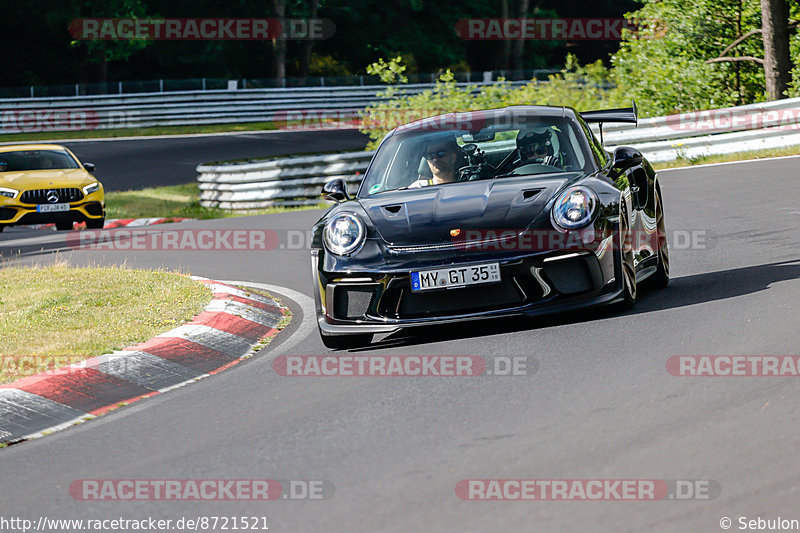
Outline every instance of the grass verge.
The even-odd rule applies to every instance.
[[[321,201],[319,205],[296,207],[275,207],[244,212],[231,212],[219,209],[206,208],[199,204],[199,189],[196,182],[184,185],[168,186],[137,190],[110,192],[106,192],[106,215],[107,219],[132,218],[151,218],[149,217],[208,219],[233,217],[246,215],[265,214],[328,207],[326,203]]]
[[[790,147],[743,152],[739,152],[731,154],[702,156],[701,157],[691,158],[682,157],[672,161],[659,163],[654,163],[653,166],[656,170],[713,163],[732,162],[754,159],[765,159],[777,157],[796,155],[800,155],[800,145]]]
[[[28,375],[32,375],[145,341],[189,320],[200,312],[211,299],[211,293],[205,285],[178,274],[161,271],[149,271],[115,267],[72,267],[62,264],[48,266],[0,268],[0,384]]]

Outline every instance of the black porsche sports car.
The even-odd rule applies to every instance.
[[[629,108],[579,113],[566,107],[516,106],[502,109],[442,115],[398,127],[383,138],[354,197],[349,196],[343,179],[331,180],[323,186],[323,197],[338,202],[314,225],[312,245],[313,281],[320,333],[327,348],[344,348],[370,343],[373,335],[419,325],[513,315],[535,315],[604,304],[634,305],[641,282],[663,287],[669,282],[669,258],[659,180],[649,162],[633,147],[617,147],[612,154],[606,151],[587,123],[598,123],[601,140],[603,122],[638,122],[635,105]]]

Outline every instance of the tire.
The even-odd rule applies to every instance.
[[[57,221],[55,224],[58,231],[68,231],[73,229],[73,225],[74,225],[73,221]]]
[[[0,232],[1,234],[4,230],[5,229],[5,225],[0,224]]]
[[[86,225],[87,229],[102,229],[104,226],[105,221],[105,217],[98,219],[87,219],[86,221]]]
[[[623,204],[620,214],[620,222],[618,235],[619,240],[618,247],[623,287],[622,295],[623,299],[619,305],[621,309],[629,309],[635,304],[637,297],[637,287],[632,242],[628,238],[629,230],[627,212],[626,206]]]
[[[656,271],[650,278],[649,285],[653,288],[664,288],[669,284],[670,276],[669,272],[670,268],[668,242],[665,229],[663,204],[661,200],[659,188],[655,187],[655,209],[657,229],[657,235],[659,240],[658,257],[658,262]]]
[[[350,348],[355,348],[365,346],[371,343],[373,336],[372,334],[354,334],[330,336],[320,333],[321,338],[323,343],[327,348],[337,350],[344,350]]]

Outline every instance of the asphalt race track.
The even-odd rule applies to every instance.
[[[195,169],[200,163],[248,158],[262,158],[285,154],[361,150],[366,145],[367,137],[355,130],[310,130],[306,131],[271,131],[260,133],[202,134],[188,136],[134,137],[118,139],[67,141],[52,141],[66,146],[72,150],[80,160],[92,162],[97,165],[96,177],[102,181],[106,190],[126,190],[157,186],[183,184],[193,182],[197,176]]]
[[[509,320],[420,331],[409,337],[393,336],[363,354],[527,356],[539,365],[534,376],[459,378],[298,378],[276,376],[271,363],[276,356],[327,354],[307,313],[311,287],[308,249],[243,252],[234,260],[225,252],[63,252],[57,255],[73,263],[125,263],[134,267],[165,267],[223,280],[243,280],[289,288],[281,294],[295,314],[291,326],[262,354],[212,378],[136,404],[51,436],[0,450],[3,514],[28,518],[171,518],[207,516],[266,516],[270,531],[304,532],[407,531],[656,531],[681,532],[720,531],[720,518],[748,517],[800,519],[797,449],[800,383],[794,378],[693,378],[671,376],[666,369],[667,358],[678,355],[800,355],[800,265],[798,157],[661,172],[668,231],[698,232],[705,244],[672,249],[672,284],[662,291],[642,293],[633,311],[601,311],[529,321]],[[215,479],[256,478],[330,481],[335,487],[334,497],[325,501],[221,502],[89,502],[72,500],[67,489],[75,479]],[[455,496],[456,482],[470,478],[714,480],[722,490],[714,500],[638,502],[469,502]],[[64,238],[58,233],[11,228],[0,236],[4,258],[27,263],[52,261]],[[318,210],[183,224],[175,227],[304,230],[319,216]],[[165,146],[155,160],[166,160],[170,151]]]

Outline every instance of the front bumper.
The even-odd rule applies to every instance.
[[[105,203],[103,194],[93,193],[79,201],[70,203],[70,211],[46,213],[38,213],[36,204],[24,204],[15,199],[8,199],[0,202],[0,225],[23,225],[49,223],[60,221],[80,222],[105,218]]]
[[[326,335],[369,333],[390,333],[402,328],[510,316],[534,316],[614,303],[622,299],[622,277],[618,274],[617,255],[608,251],[575,251],[544,252],[512,257],[496,257],[491,260],[501,263],[501,283],[417,293],[410,292],[410,270],[373,273],[327,273],[320,270],[319,250],[312,250],[312,267],[319,329]],[[458,265],[477,264],[489,261],[460,261]]]

